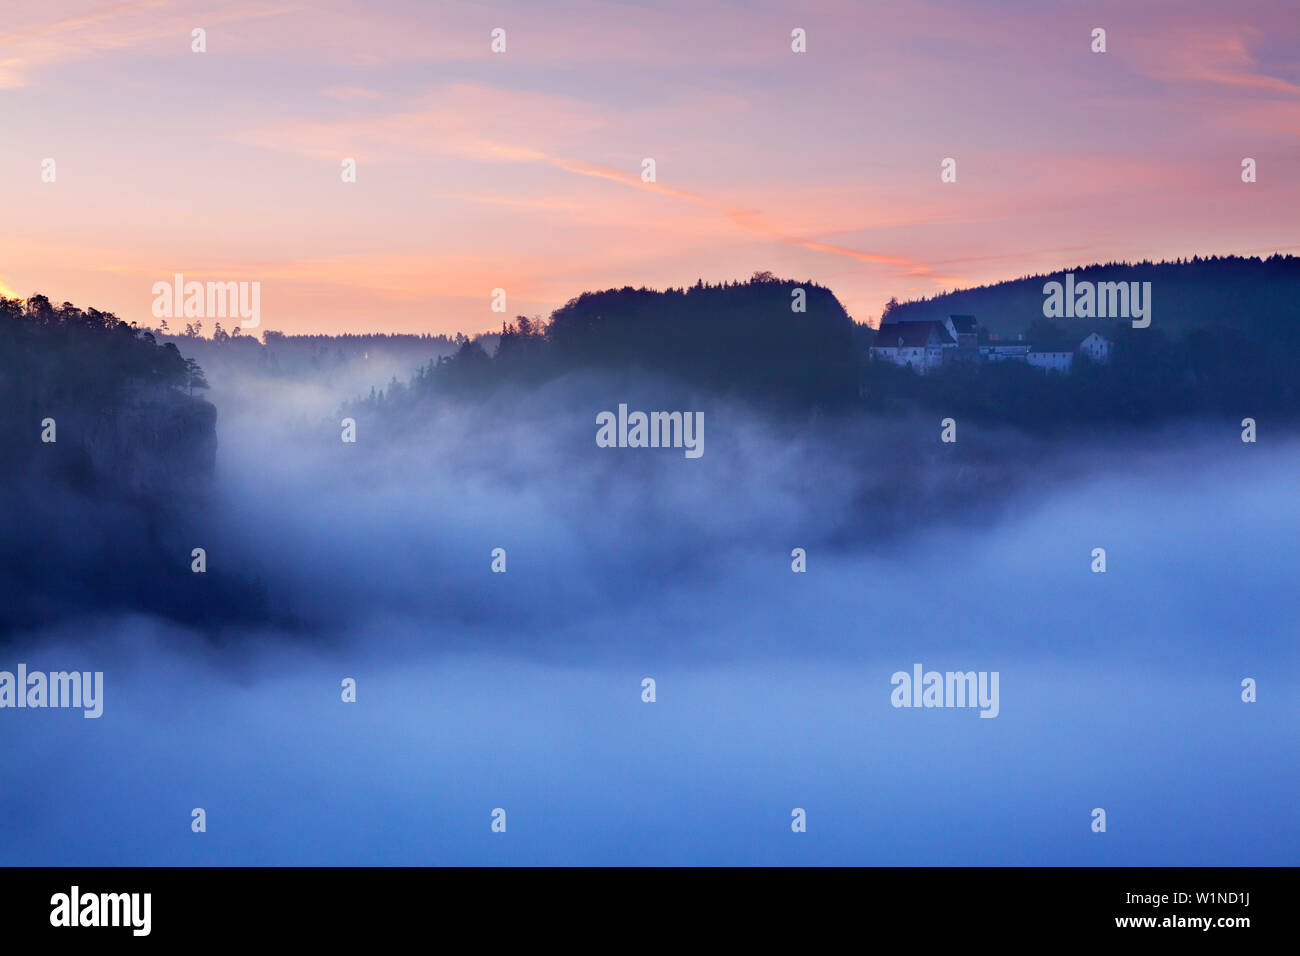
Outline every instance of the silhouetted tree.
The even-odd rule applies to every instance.
[[[195,388],[206,389],[210,387],[199,364],[192,358],[185,359],[186,383],[189,389],[189,393],[192,397]]]

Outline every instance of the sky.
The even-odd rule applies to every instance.
[[[1300,3],[789,2],[470,2],[233,0],[224,4],[155,0],[116,3],[7,0],[0,23],[0,113],[7,136],[0,154],[0,294],[44,294],[152,325],[153,283],[172,279],[260,282],[262,327],[291,332],[475,332],[518,314],[544,316],[580,292],[623,285],[665,287],[745,278],[758,269],[831,287],[854,318],[875,324],[885,302],[1100,261],[1300,250]],[[1256,159],[1258,182],[1242,183],[1244,157]],[[1106,29],[1106,53],[1091,52],[1093,28]],[[943,159],[956,160],[956,183],[940,182]],[[791,51],[793,29],[806,30],[806,53]],[[492,311],[494,289],[506,290],[506,316]],[[505,29],[506,52],[491,52],[493,29]],[[206,30],[206,53],[192,52],[194,28]],[[357,160],[355,183],[340,176],[344,158]],[[644,159],[655,160],[655,182],[641,181]],[[42,181],[43,160],[55,160],[55,181]]]

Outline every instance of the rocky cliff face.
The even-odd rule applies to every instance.
[[[259,619],[265,612],[265,596],[257,582],[219,564],[198,575],[191,567],[193,548],[212,547],[210,496],[216,449],[216,409],[211,403],[169,387],[133,390],[114,406],[55,409],[56,442],[40,442],[39,417],[25,414],[19,453],[0,474],[0,495],[7,505],[0,513],[0,642],[25,628],[40,627],[64,618],[104,612],[158,615],[195,626],[217,625],[232,619]]]
[[[217,412],[213,405],[201,398],[192,398],[179,390],[163,387],[147,387],[135,394],[114,417],[91,422],[82,440],[97,477],[133,494],[195,492],[210,479],[215,465]]]
[[[99,499],[169,497],[203,492],[212,475],[215,463],[217,414],[214,405],[174,389],[154,386],[131,391],[112,404],[29,402],[5,415],[0,441],[4,460],[0,468],[0,486],[34,482],[51,494],[63,489]],[[53,442],[42,440],[52,431]]]
[[[194,549],[214,546],[210,489],[215,466],[217,410],[210,402],[190,395],[190,384],[203,382],[202,369],[174,348],[108,314],[51,304],[41,296],[22,303],[0,299],[0,502],[0,643],[17,631],[87,614],[112,613],[153,614],[192,624],[216,626],[232,619],[260,619],[265,613],[266,600],[260,583],[219,562],[199,573],[190,560]]]

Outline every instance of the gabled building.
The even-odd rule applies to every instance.
[[[950,314],[945,321],[945,327],[957,344],[958,349],[971,350],[978,348],[978,324],[974,315],[966,315]]]
[[[871,357],[923,372],[950,361],[968,360],[990,362],[1019,361],[1050,372],[1070,373],[1077,355],[1101,363],[1109,362],[1114,342],[1099,333],[1091,333],[1074,347],[1058,342],[1032,344],[1023,338],[1003,339],[981,326],[974,315],[950,314],[942,320],[925,319],[889,320],[880,327],[870,349]]]
[[[946,350],[954,350],[958,347],[956,337],[946,328],[946,323],[934,321],[920,321],[890,322],[882,324],[870,349],[872,359],[890,361],[899,366],[912,367],[922,372],[942,364]]]
[[[1030,348],[1027,358],[1030,365],[1050,371],[1071,372],[1076,355],[1104,364],[1110,360],[1113,343],[1103,335],[1093,332],[1087,336],[1072,350],[1062,345],[1036,345]]]
[[[1113,342],[1099,333],[1093,332],[1083,339],[1078,347],[1077,352],[1088,357],[1092,360],[1101,364],[1107,363],[1110,359],[1113,346]]]

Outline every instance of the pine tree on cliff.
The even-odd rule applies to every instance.
[[[210,387],[204,376],[203,372],[197,361],[192,358],[185,359],[186,375],[186,383],[189,388],[189,395],[193,396],[194,388],[205,389]]]

